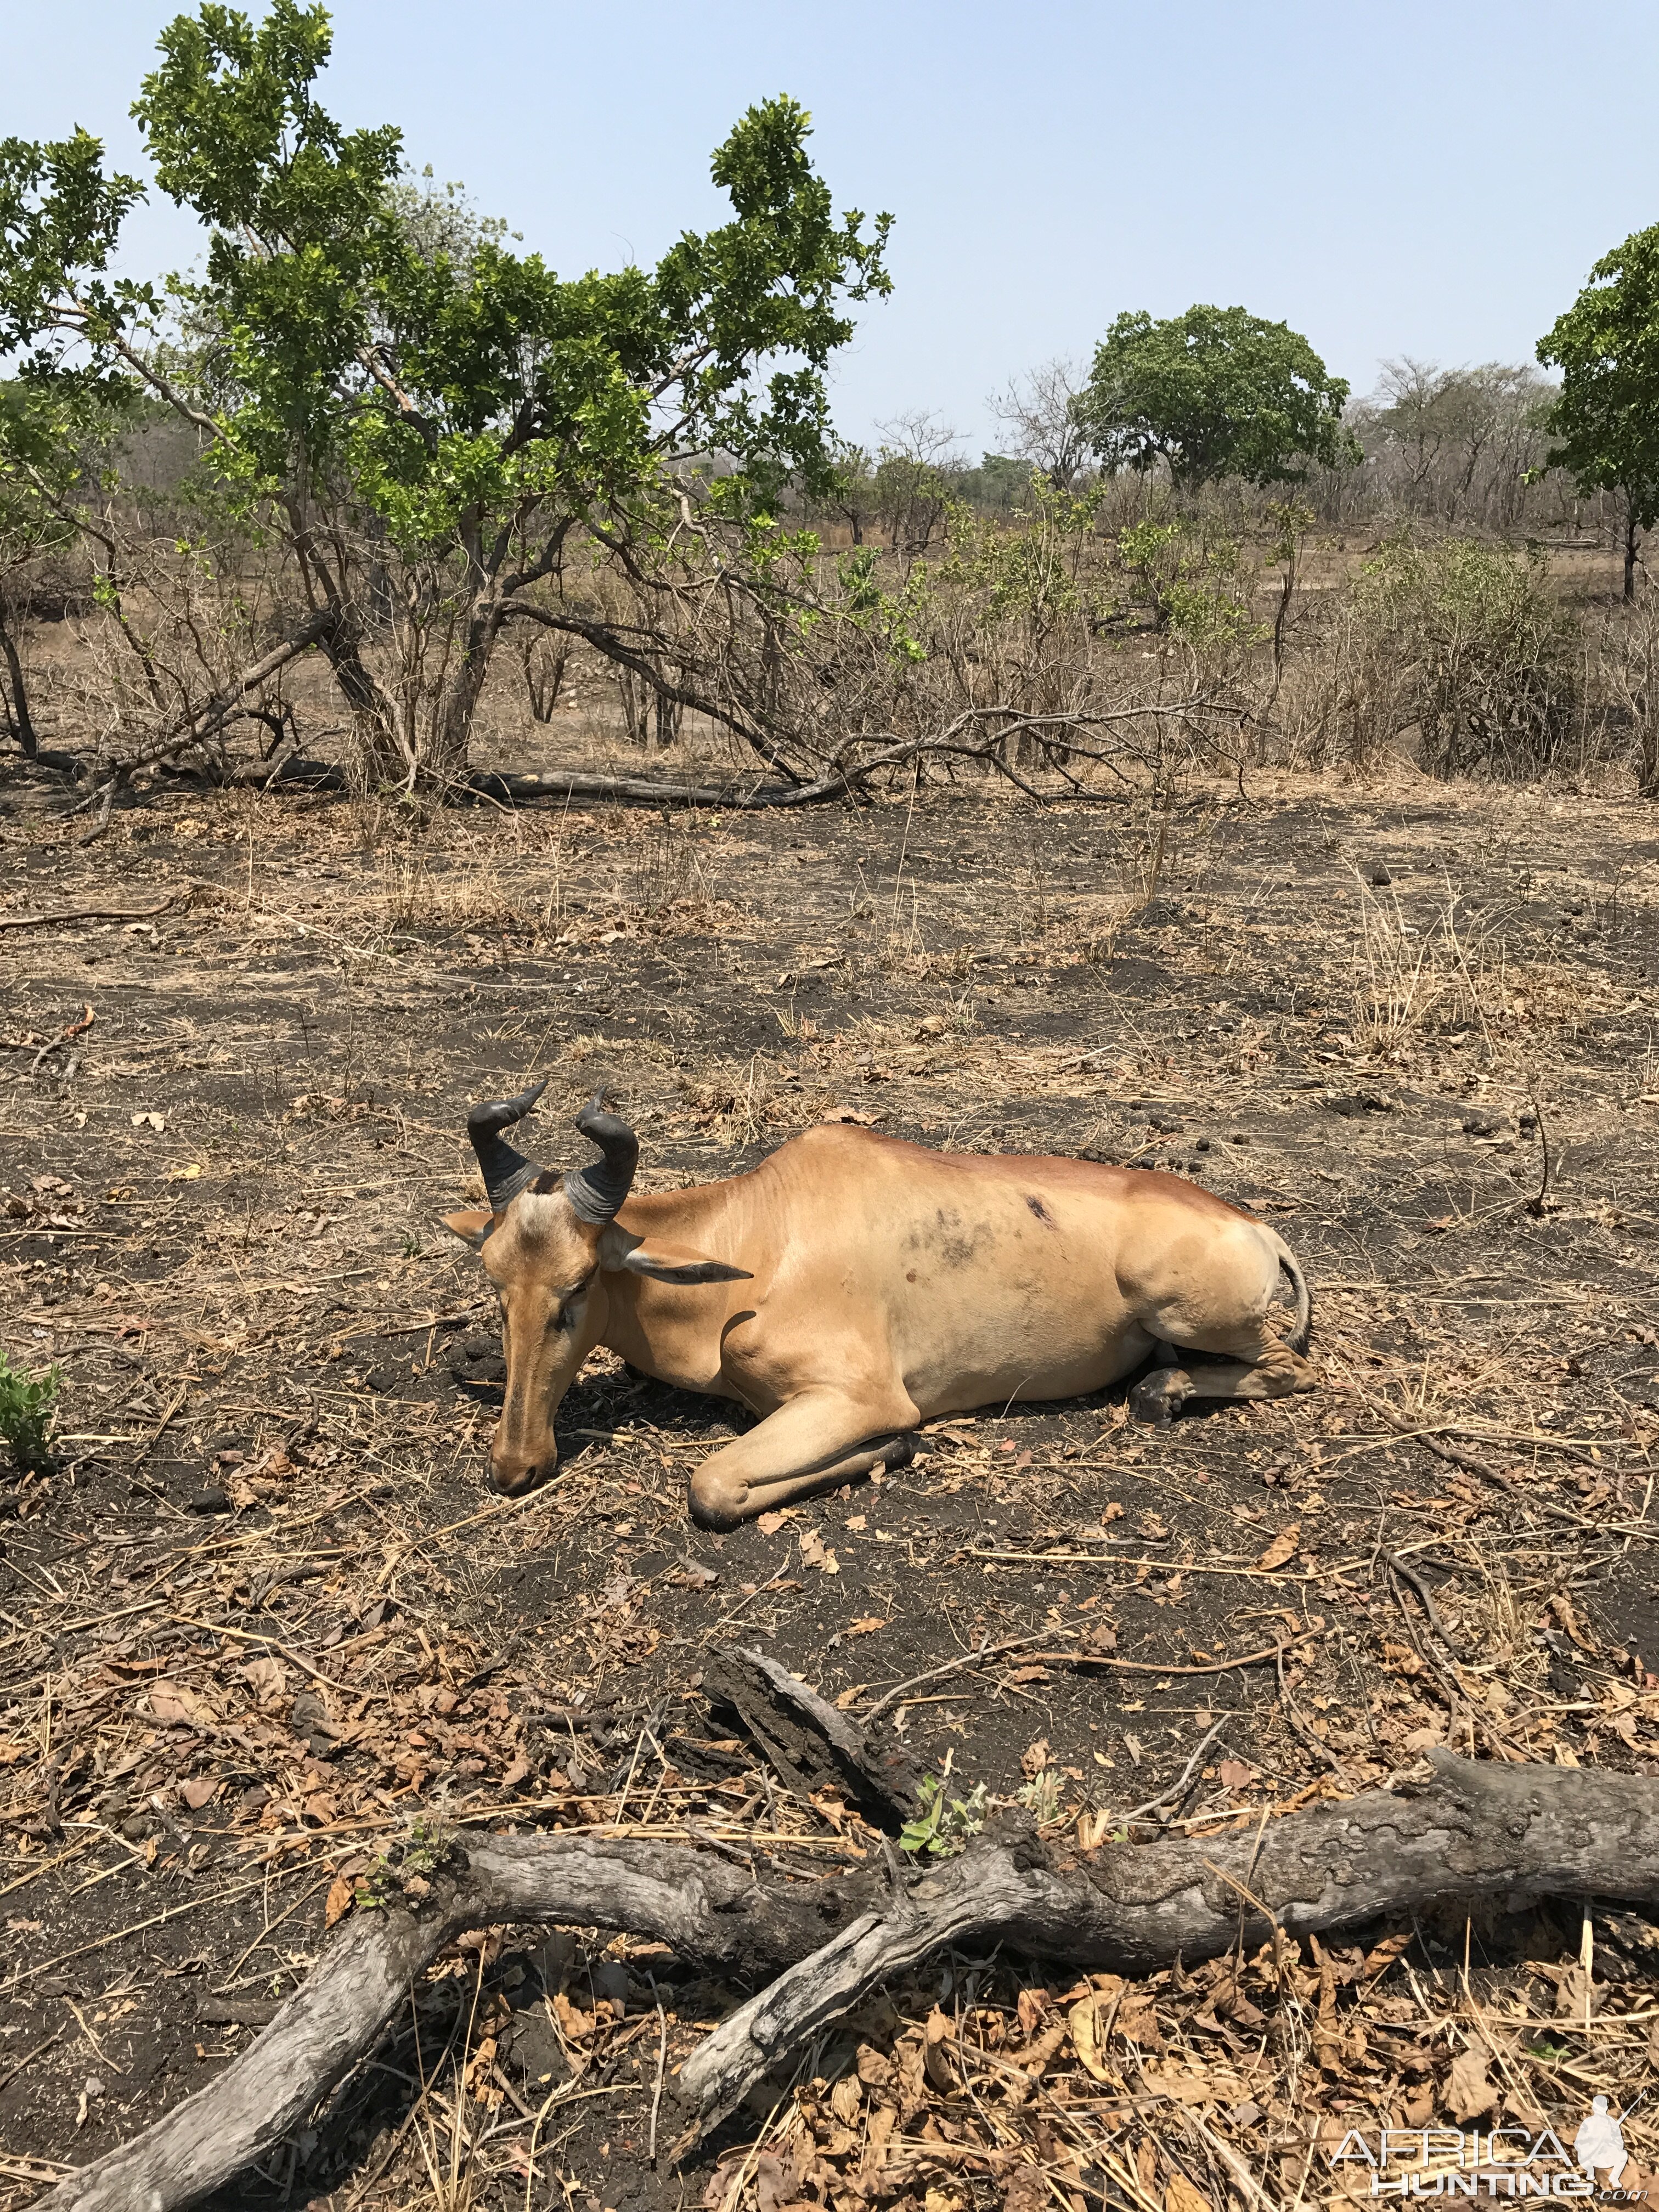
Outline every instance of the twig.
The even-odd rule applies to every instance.
[[[975,1551],[963,1555],[972,1560],[998,1563],[1040,1565],[1050,1568],[1082,1565],[1145,1567],[1175,1576],[1186,1575],[1270,1580],[1277,1583],[1309,1583],[1323,1582],[1334,1574],[1364,1563],[1360,1558],[1340,1561],[1310,1572],[1290,1573],[1249,1565],[1221,1565],[1158,1559],[1108,1553],[1027,1553]]]
[[[43,2041],[14,2062],[0,2076],[0,2091],[3,2091],[33,2061],[60,2041],[65,2031],[60,2027]]]
[[[1541,1177],[1540,1188],[1535,1196],[1527,1201],[1525,1211],[1537,1218],[1543,1217],[1552,1173],[1552,1163],[1546,1119],[1535,1080],[1528,1084],[1528,1094],[1536,1121],[1541,1152]]]
[[[1291,1697],[1285,1682],[1282,1646],[1276,1656],[1276,1671],[1279,1701],[1288,1723],[1299,1740],[1329,1767],[1347,1787],[1353,1787],[1352,1778],[1313,1729],[1302,1717]]]
[[[1192,1665],[1133,1661],[1091,1652],[1040,1652],[1030,1655],[1034,1661],[1176,1676],[1212,1675],[1256,1664],[1278,1657],[1323,1632],[1322,1629],[1310,1629],[1297,1637],[1231,1660]]]
[[[656,2160],[659,2118],[665,2081],[667,2029],[665,2014],[659,1996],[657,2004],[659,2035],[657,2069],[650,2116],[647,2154],[648,2162],[654,2165]]]
[[[81,1018],[63,1027],[55,1036],[39,1048],[30,1063],[28,1073],[31,1077],[37,1073],[48,1056],[74,1037],[82,1034],[91,1027],[95,1018],[92,1006],[86,1002]],[[79,1063],[72,1057],[65,1070],[63,1080],[66,1082],[71,1079]]]
[[[885,1693],[863,1717],[863,1724],[866,1729],[907,1692],[951,1674],[1030,1644],[1054,1632],[1048,1627],[993,1645],[985,1645],[899,1684]]]
[[[1198,1745],[1176,1782],[1152,1800],[1126,1814],[1113,1817],[1115,1824],[1126,1827],[1163,1806],[1178,1800],[1208,1747],[1227,1726],[1232,1716],[1226,1716],[1212,1726]]]
[[[175,1395],[149,1437],[143,1442],[132,1464],[132,1472],[143,1464],[185,1401],[187,1393],[187,1385],[180,1384]]]
[[[1460,1660],[1465,1656],[1448,1630],[1430,1590],[1416,1571],[1397,1553],[1385,1554],[1393,1571],[1410,1586],[1423,1605],[1429,1621],[1453,1656]]]

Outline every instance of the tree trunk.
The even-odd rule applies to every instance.
[[[38,740],[30,714],[24,677],[15,645],[4,620],[3,609],[0,609],[0,652],[5,661],[9,696],[7,717],[11,734],[15,736],[25,756],[33,759],[39,754]]]
[[[675,744],[680,734],[683,710],[678,702],[659,690],[654,701],[655,750],[659,751],[668,750]]]
[[[1635,595],[1635,573],[1638,545],[1640,535],[1636,518],[1634,501],[1627,499],[1626,521],[1625,536],[1622,599],[1626,603],[1633,602]]]
[[[420,625],[393,630],[392,646],[403,662],[390,686],[380,683],[363,659],[362,631],[356,620],[346,620],[328,653],[336,678],[354,715],[352,781],[359,790],[444,791],[451,788],[466,774],[471,731],[500,622],[495,601],[481,596],[446,653],[443,640]],[[425,674],[427,658],[447,663],[447,672],[434,682]]]

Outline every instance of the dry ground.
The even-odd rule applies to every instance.
[[[64,840],[46,778],[4,795],[0,915],[171,900],[155,916],[0,930],[0,1342],[14,1364],[63,1371],[58,1468],[7,1485],[0,1576],[0,2141],[13,2203],[205,2082],[303,1976],[338,1907],[384,1850],[484,1823],[702,1835],[804,1878],[875,1847],[839,1804],[797,1801],[698,1692],[711,1653],[757,1639],[854,1712],[981,1644],[1029,1639],[895,1701],[880,1726],[965,1802],[979,1784],[1088,1847],[1147,1802],[1194,1829],[1378,1785],[1443,1739],[1481,1756],[1659,1771],[1656,1322],[1659,821],[1636,805],[1553,793],[1276,784],[1191,794],[1170,817],[941,795],[805,818],[471,810],[418,835],[327,800],[155,790],[84,852]],[[1486,2112],[1576,2128],[1593,2083],[1625,2096],[1650,2069],[1652,1935],[1634,1915],[1580,1919],[1570,1907],[1120,1989],[955,1959],[863,2014],[681,2172],[645,2158],[653,2081],[733,1998],[643,1946],[489,1936],[444,1963],[401,2034],[238,2202],[395,2206],[833,2203],[1218,2206],[1328,2195],[1325,2148],[1350,2124],[1453,2116],[1493,2071]],[[564,1406],[557,1481],[505,1504],[479,1482],[501,1368],[477,1262],[434,1224],[468,1184],[465,1106],[548,1070],[533,1148],[571,1162],[570,1112],[611,1084],[641,1133],[643,1188],[727,1174],[826,1115],[950,1148],[1057,1151],[1176,1169],[1272,1216],[1314,1279],[1318,1395],[1133,1429],[1116,1394],[942,1425],[914,1468],[719,1538],[689,1525],[684,1478],[728,1419],[599,1358]],[[1659,2130],[1638,2113],[1629,2138],[1651,2166]],[[1240,1662],[1296,1636],[1284,1670]]]

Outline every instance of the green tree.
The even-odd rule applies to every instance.
[[[27,757],[36,757],[39,748],[19,647],[18,584],[40,558],[74,543],[75,529],[63,520],[58,495],[66,443],[56,434],[60,428],[38,392],[19,379],[0,385],[0,732],[13,739]]]
[[[1625,501],[1623,596],[1632,599],[1639,535],[1659,523],[1659,223],[1632,235],[1594,265],[1589,283],[1537,346],[1540,363],[1562,371],[1561,391],[1547,420],[1556,441],[1546,465],[1567,469],[1583,491],[1615,490]]]
[[[1120,314],[1097,350],[1090,379],[1075,403],[1078,420],[1091,447],[1108,468],[1146,471],[1162,460],[1176,486],[1188,489],[1233,474],[1259,485],[1300,481],[1310,462],[1334,468],[1358,458],[1358,450],[1341,422],[1350,387],[1330,374],[1307,340],[1282,323],[1267,322],[1240,308],[1195,305],[1178,317],[1158,322],[1145,312]]]
[[[810,118],[787,97],[751,107],[714,156],[711,173],[732,199],[732,220],[702,235],[684,232],[656,267],[561,279],[538,257],[510,252],[501,226],[455,219],[453,207],[411,203],[397,128],[344,131],[318,104],[313,87],[332,44],[326,9],[275,0],[262,21],[209,0],[161,33],[161,62],[134,104],[161,189],[209,227],[204,273],[155,289],[106,281],[107,257],[137,185],[105,174],[95,141],[0,148],[0,344],[33,346],[31,373],[42,380],[116,368],[178,408],[210,441],[207,465],[244,515],[276,531],[294,559],[321,646],[353,713],[360,762],[372,783],[442,783],[463,769],[474,712],[498,637],[516,616],[552,622],[630,665],[629,635],[578,608],[550,613],[532,590],[562,573],[572,547],[635,572],[689,515],[687,470],[719,454],[723,471],[703,488],[709,513],[742,524],[766,512],[786,478],[821,491],[833,477],[824,369],[854,329],[845,307],[890,289],[882,258],[890,219],[836,215],[806,152]],[[164,307],[185,343],[162,343]]]

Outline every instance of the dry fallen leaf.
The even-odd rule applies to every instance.
[[[1024,2049],[1012,2053],[1012,2060],[1034,2080],[1040,2079],[1066,2039],[1067,2024],[1062,2022],[1045,2031]]]
[[[1212,2201],[1178,2171],[1172,2173],[1164,2192],[1164,2212],[1212,2212]]]
[[[762,2151],[755,2157],[754,2165],[757,2212],[780,2212],[793,2193],[790,2185],[794,2178],[792,2167],[786,2167],[785,2162],[774,2153]]]
[[[1150,1993],[1141,1990],[1131,1991],[1121,2006],[1116,2024],[1117,2031],[1124,2039],[1142,2049],[1160,2051],[1164,2049],[1164,2040],[1157,2017],[1155,2001]]]
[[[857,2075],[847,2075],[837,2081],[830,2091],[829,2100],[831,2112],[844,2125],[850,2125],[860,2112],[862,2103],[862,2087]]]
[[[149,1693],[151,1711],[157,1721],[167,1727],[185,1723],[198,1725],[210,1723],[213,1717],[210,1710],[197,1693],[181,1686],[159,1681],[151,1685]]]
[[[1066,2019],[1073,2048],[1085,2071],[1099,2082],[1109,2081],[1110,2075],[1102,2058],[1100,2033],[1104,2023],[1104,2009],[1097,1995],[1094,1992],[1072,2007]]]
[[[331,1928],[349,1911],[355,1899],[355,1883],[344,1875],[337,1876],[329,1889],[325,1901],[325,1926]]]
[[[945,2047],[954,2033],[951,2021],[936,2005],[927,2021],[924,2058],[925,2069],[929,2080],[942,2094],[955,2095],[958,2084]]]
[[[833,1550],[824,1546],[816,1532],[810,1529],[803,1532],[799,1539],[800,1555],[805,1564],[830,1575],[839,1574],[839,1564]]]
[[[879,1631],[889,1624],[884,1617],[871,1616],[859,1619],[853,1622],[847,1632],[850,1634],[868,1634]]]
[[[193,1811],[199,1811],[208,1804],[217,1793],[222,1784],[216,1777],[197,1777],[183,1783],[180,1787],[180,1793],[187,1807]]]
[[[1271,1571],[1282,1568],[1296,1552],[1300,1543],[1300,1523],[1292,1522],[1281,1530],[1273,1540],[1259,1557],[1256,1564],[1261,1570]]]
[[[776,1510],[759,1515],[756,1524],[761,1533],[767,1535],[775,1534],[784,1524],[787,1516],[786,1510]]]
[[[1048,1739],[1038,1739],[1030,1745],[1021,1758],[1021,1769],[1028,1778],[1035,1778],[1048,1763],[1050,1750]]]
[[[1218,1771],[1218,1776],[1223,1787],[1230,1790],[1243,1789],[1255,1778],[1255,1769],[1243,1761],[1229,1759],[1222,1760]]]
[[[1477,2037],[1466,2050],[1456,2054],[1445,2085],[1445,2102],[1455,2118],[1464,2124],[1494,2109],[1498,2093],[1486,2077],[1491,2054]]]

